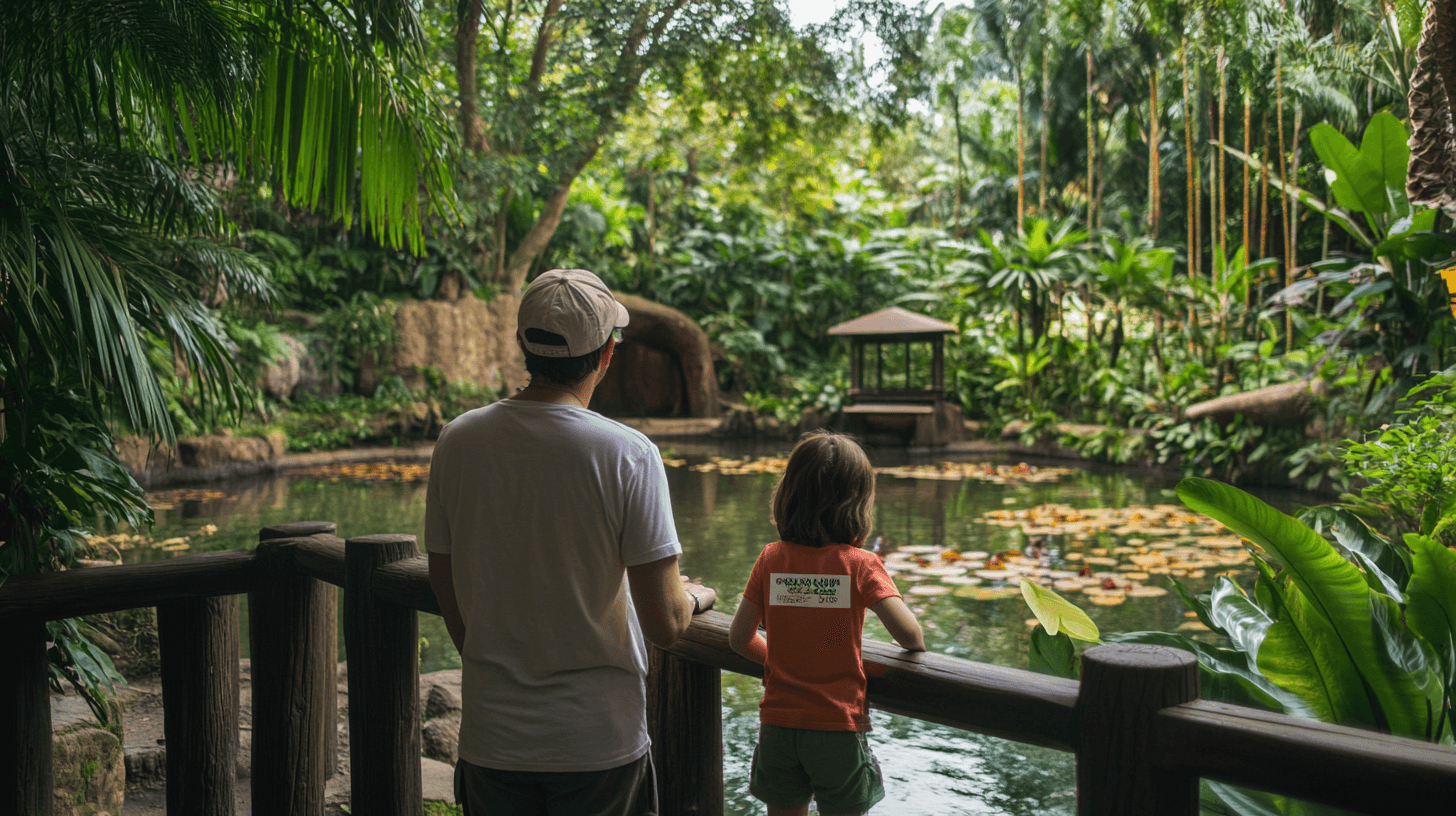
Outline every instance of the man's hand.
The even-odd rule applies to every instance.
[[[716,590],[702,584],[700,579],[696,580],[690,579],[685,575],[680,575],[680,580],[686,593],[697,601],[695,613],[705,612],[712,608],[717,598]]]

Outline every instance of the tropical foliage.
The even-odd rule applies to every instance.
[[[264,264],[233,246],[234,229],[221,201],[231,189],[262,184],[280,201],[319,209],[398,245],[420,246],[425,213],[448,202],[449,178],[439,158],[447,135],[406,66],[421,53],[420,27],[406,5],[370,3],[183,2],[126,3],[67,0],[7,3],[0,10],[0,421],[0,497],[0,575],[68,566],[77,555],[78,530],[96,515],[146,525],[151,517],[140,490],[116,459],[111,433],[119,427],[171,438],[175,411],[158,371],[183,379],[202,412],[245,405],[235,366],[237,342],[212,309],[226,294],[263,301],[273,293]],[[57,630],[55,657],[64,675],[93,695],[110,667],[74,641],[74,629]]]

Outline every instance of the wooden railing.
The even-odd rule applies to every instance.
[[[421,814],[417,612],[439,613],[413,536],[375,535],[339,540],[331,522],[297,522],[263,529],[257,550],[180,557],[161,562],[11,578],[0,590],[0,816],[51,814],[50,727],[44,621],[156,605],[161,653],[169,812],[214,816],[233,815],[238,724],[238,595],[249,593],[253,710],[252,811],[273,816],[314,816],[322,812],[325,780],[334,771],[335,587],[345,588],[343,617],[348,663],[351,807],[357,816]],[[1456,800],[1456,749],[1199,699],[1193,655],[1161,647],[1099,646],[1084,653],[1081,683],[928,653],[907,653],[886,643],[864,644],[870,703],[879,709],[971,731],[1076,753],[1078,814],[1196,815],[1200,776],[1369,813],[1423,813]],[[652,649],[647,711],[664,815],[718,816],[724,811],[720,669],[761,676],[761,668],[727,646],[728,616],[708,611],[671,650]]]

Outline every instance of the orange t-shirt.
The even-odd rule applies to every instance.
[[[870,726],[866,696],[866,678],[861,660],[862,628],[866,609],[899,593],[877,556],[851,545],[838,544],[815,548],[780,541],[767,545],[757,559],[743,597],[763,610],[768,643],[760,717],[765,724],[813,730],[868,731]]]

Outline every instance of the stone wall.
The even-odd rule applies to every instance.
[[[515,295],[501,294],[488,303],[472,296],[455,301],[403,301],[396,312],[396,329],[400,340],[389,369],[411,387],[420,389],[425,384],[420,368],[431,366],[439,369],[450,382],[463,381],[512,391],[528,381],[521,352],[515,342],[516,316],[519,300]],[[361,367],[360,391],[371,394],[380,379],[377,368],[367,363]]]

